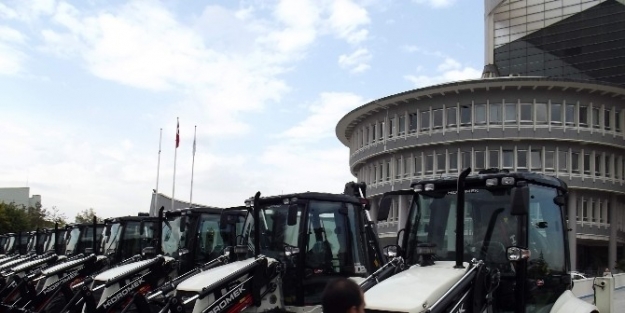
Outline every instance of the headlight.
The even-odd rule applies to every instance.
[[[421,192],[422,190],[422,185],[420,184],[416,184],[418,185],[414,185],[413,190],[416,192]]]
[[[487,181],[485,182],[487,187],[490,187],[498,185],[498,179],[496,178],[490,178],[485,180]]]
[[[500,180],[502,180],[502,185],[514,185],[515,181],[514,177],[504,177]]]
[[[509,247],[507,250],[507,257],[509,261],[518,261],[524,259],[528,259],[531,255],[531,251],[529,250],[517,247]]]
[[[434,184],[433,183],[429,183],[425,185],[425,191],[432,191],[436,188],[434,188]]]

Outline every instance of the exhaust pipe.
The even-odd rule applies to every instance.
[[[254,198],[253,203],[254,209],[253,207],[254,221],[254,234],[255,238],[254,242],[255,258],[259,258],[258,257],[260,253],[260,220],[259,222],[260,216],[260,206],[259,199],[261,194],[259,190],[255,195]]]
[[[165,254],[163,253],[162,244],[162,227],[164,219],[164,206],[160,206],[162,207],[159,209],[158,218],[158,231],[157,244],[156,251],[158,251],[158,254]]]
[[[464,187],[466,178],[471,173],[471,169],[472,168],[468,167],[461,172],[458,178],[457,183],[457,192],[456,215],[456,264],[453,268],[464,268],[463,264],[464,238],[464,223],[465,207],[464,203],[465,193]]]

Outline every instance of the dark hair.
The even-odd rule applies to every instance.
[[[338,278],[328,283],[323,292],[322,299],[322,303],[323,313],[346,313],[352,306],[359,307],[363,303],[361,287],[357,283],[350,279],[344,278]]]

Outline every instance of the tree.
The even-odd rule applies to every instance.
[[[92,223],[93,221],[93,217],[95,216],[97,220],[98,223],[102,223],[103,219],[96,216],[96,214],[93,208],[89,208],[82,211],[76,215],[75,219],[75,223]]]

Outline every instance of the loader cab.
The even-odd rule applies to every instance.
[[[249,246],[248,258],[261,254],[279,261],[284,265],[285,272],[282,278],[282,287],[285,306],[307,306],[320,304],[323,290],[329,281],[338,277],[351,277],[356,280],[363,279],[374,271],[372,264],[382,260],[368,260],[368,247],[364,229],[365,211],[359,199],[350,195],[308,192],[304,193],[262,198],[259,199],[250,210],[244,226],[241,245]],[[258,214],[259,220],[255,223],[254,214]],[[260,228],[257,232],[254,228],[255,224]],[[259,238],[255,240],[256,233]]]
[[[227,245],[222,238],[220,230],[220,222],[223,209],[211,207],[193,207],[185,210],[181,212],[179,221],[180,237],[179,245],[177,250],[179,261],[179,273],[184,273],[212,260],[223,254],[224,249]]]
[[[94,224],[90,223],[83,224],[74,224],[66,227],[66,235],[65,240],[66,244],[65,249],[65,254],[68,256],[73,256],[82,253],[88,254],[87,252],[95,253],[96,255],[102,253],[99,245],[94,245]],[[102,241],[103,232],[105,224],[99,223],[95,225],[95,242],[98,243]],[[96,251],[92,251],[94,246],[96,247]]]
[[[18,235],[15,233],[9,233],[4,235],[6,236],[6,237],[4,245],[4,253],[5,255],[9,255],[14,253],[17,252],[16,249],[17,246],[16,243]]]
[[[454,178],[425,181],[412,184],[413,194],[410,212],[399,249],[408,265],[428,266],[443,261],[463,260],[467,262],[472,259],[483,260],[490,269],[499,271],[501,281],[494,294],[494,312],[537,312],[550,309],[561,294],[571,288],[570,263],[565,218],[567,185],[558,178],[529,172],[515,173],[493,171],[466,177],[464,192],[464,216],[460,217],[464,226],[462,251],[456,251],[457,199],[457,182]]]
[[[144,248],[152,246],[155,238],[155,226],[158,222],[158,218],[142,215],[136,216],[129,216],[110,218],[105,220],[104,235],[102,239],[102,248],[103,254],[109,258],[111,264],[115,264],[132,257],[141,253]]]

